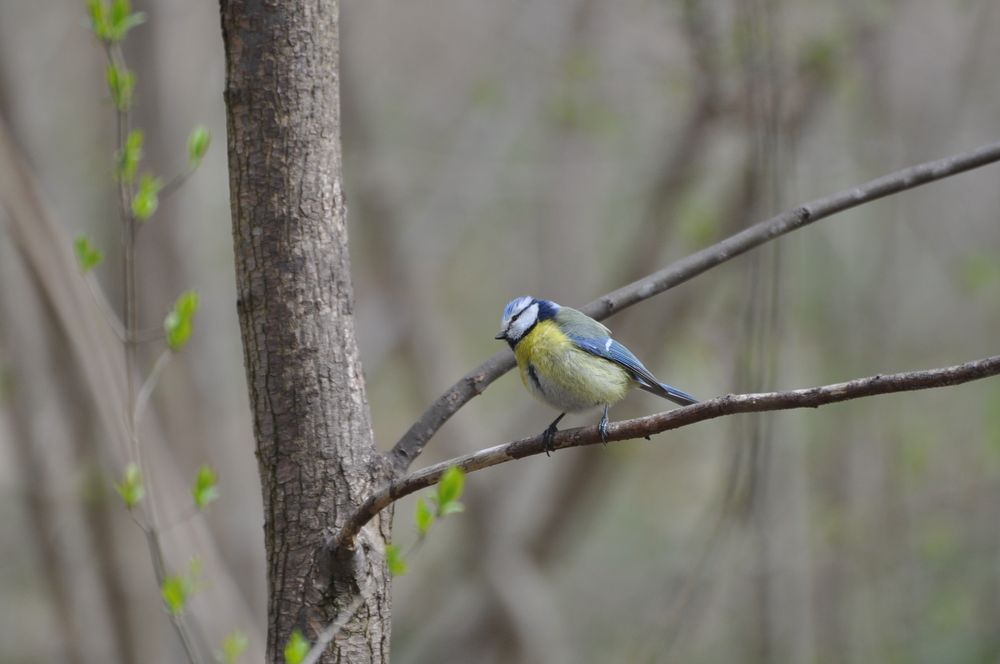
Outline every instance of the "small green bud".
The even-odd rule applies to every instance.
[[[301,664],[307,655],[310,649],[309,641],[305,638],[299,629],[295,629],[292,634],[284,649],[284,657],[286,664]]]
[[[248,647],[249,643],[247,636],[241,632],[237,630],[226,636],[222,643],[222,647],[221,651],[216,653],[216,658],[223,664],[234,664],[245,651]]]
[[[103,254],[101,250],[93,246],[91,239],[83,234],[79,234],[74,241],[74,250],[80,269],[85,273],[97,266],[103,261]]]
[[[195,557],[189,561],[189,568],[186,574],[178,574],[167,576],[161,586],[161,596],[168,610],[172,615],[177,616],[182,614],[188,600],[199,588],[201,584],[201,562],[199,558]]]
[[[188,148],[189,164],[192,169],[198,167],[203,159],[209,147],[211,140],[211,135],[207,128],[199,125],[192,130],[188,140]]]
[[[98,39],[102,41],[107,41],[110,32],[109,25],[109,8],[106,2],[102,0],[88,0],[87,5],[88,16],[90,20],[91,27]]]
[[[121,111],[125,111],[129,109],[131,105],[135,83],[135,78],[133,73],[125,68],[120,68],[114,64],[109,64],[106,70],[106,78],[112,100],[116,108]]]
[[[464,511],[464,505],[459,501],[464,489],[465,474],[458,466],[447,469],[439,481],[436,495],[431,499],[436,505],[436,516],[441,517]]]
[[[97,22],[92,19],[95,12],[91,11],[92,22],[95,26],[95,34],[104,42],[118,42],[123,40],[130,29],[144,23],[145,15],[141,12],[132,13],[130,0],[112,0],[110,7],[105,0],[91,0],[87,6],[101,4],[99,11],[103,19],[100,29],[96,28]]]
[[[435,515],[422,497],[416,500],[416,510],[415,517],[418,533],[421,537],[425,536],[428,532],[435,519]]]
[[[129,0],[113,0],[110,10],[110,15],[109,15],[111,26],[117,26],[123,23],[128,18],[131,13],[131,4]]]
[[[183,347],[190,337],[193,330],[193,319],[199,305],[198,293],[194,291],[187,291],[178,298],[173,308],[163,322],[168,344],[171,350],[176,351]]]
[[[403,576],[407,571],[407,565],[399,547],[394,544],[387,544],[385,550],[387,566],[390,572],[393,576]]]
[[[138,165],[141,158],[144,139],[143,130],[135,129],[128,134],[123,150],[119,156],[119,161],[118,176],[121,181],[128,183],[133,183]]]
[[[458,466],[453,466],[444,472],[438,484],[436,499],[438,510],[438,516],[443,516],[448,513],[462,511],[462,507],[449,507],[453,505],[460,505],[458,501],[462,494],[464,489],[465,473]]]
[[[164,579],[161,589],[161,596],[167,608],[168,612],[172,615],[177,616],[182,614],[188,598],[188,583],[186,578],[181,575],[171,575]]]
[[[158,195],[162,185],[161,181],[157,178],[149,174],[144,174],[140,179],[139,185],[132,201],[132,211],[134,216],[140,221],[145,221],[155,213],[158,207]]]
[[[198,471],[194,485],[192,487],[191,492],[196,506],[199,511],[204,511],[208,504],[219,498],[219,490],[217,484],[217,476],[214,470],[208,465],[202,465]]]
[[[121,497],[127,509],[131,510],[136,505],[141,501],[145,493],[141,472],[136,464],[130,463],[126,466],[122,481],[114,486]]]

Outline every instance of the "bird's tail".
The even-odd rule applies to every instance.
[[[639,387],[646,391],[669,400],[681,406],[685,406],[698,403],[698,400],[689,394],[666,384],[660,383],[650,385],[640,382]]]

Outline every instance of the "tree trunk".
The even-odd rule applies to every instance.
[[[353,558],[329,562],[322,558],[323,544],[358,500],[388,477],[388,467],[376,452],[355,335],[340,148],[338,6],[337,0],[221,0],[221,9],[227,68],[226,93],[229,165],[240,320],[264,503],[266,553],[268,564],[268,661],[279,662],[292,631],[297,627],[311,640],[361,593],[364,600],[321,662],[387,662],[390,625],[389,577],[384,562],[384,545],[389,535],[391,512],[364,532]]]

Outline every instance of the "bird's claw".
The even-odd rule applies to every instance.
[[[566,413],[564,412],[559,415],[546,429],[543,433],[543,448],[547,456],[551,456],[551,452],[555,450],[554,443],[554,437],[557,431],[558,431],[557,426]]]
[[[608,421],[606,419],[602,419],[599,424],[598,427],[600,435],[601,435],[602,443],[606,446],[608,442],[608,433],[607,429],[608,425]]]
[[[554,451],[554,440],[555,434],[558,430],[555,424],[548,426],[543,433],[543,446],[546,456],[550,456],[552,451]]]
[[[608,442],[608,433],[607,429],[609,420],[609,406],[606,403],[603,414],[598,426],[599,433],[600,433],[603,445],[606,447]]]

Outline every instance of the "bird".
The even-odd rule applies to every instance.
[[[553,450],[553,440],[559,423],[568,412],[578,412],[604,406],[603,415],[598,426],[603,443],[607,443],[608,414],[610,406],[622,400],[632,388],[636,387],[682,406],[697,403],[697,399],[686,392],[660,382],[629,349],[612,338],[608,328],[580,311],[550,301],[529,296],[513,298],[506,306],[501,317],[501,329],[494,339],[506,341],[514,353],[522,382],[533,396],[562,412],[543,433],[544,447],[547,455]]]

